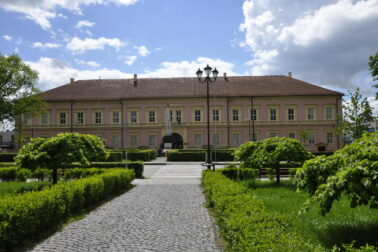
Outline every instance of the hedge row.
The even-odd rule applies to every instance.
[[[16,163],[12,162],[4,162],[0,163],[0,168],[7,167],[15,167],[16,165]]]
[[[262,201],[258,200],[246,190],[248,189],[234,182],[227,178],[219,172],[203,171],[202,183],[209,205],[214,210],[215,218],[221,230],[222,236],[226,240],[229,251],[314,251],[315,249],[309,244],[304,241],[297,235],[288,231],[287,225],[288,221],[285,217],[276,214],[268,213],[265,209]]]
[[[223,169],[218,169],[215,171],[222,173],[222,175],[223,175],[232,180],[237,180],[235,181],[241,180],[245,180],[256,179],[259,175],[259,171],[258,169],[244,168],[231,167],[227,167]]]
[[[126,168],[126,163],[124,162],[92,162],[90,166],[84,167],[87,168],[117,168],[121,169],[122,168]],[[127,168],[130,169],[134,170],[136,179],[137,178],[142,178],[143,176],[144,167],[144,163],[139,161],[135,161],[131,162],[128,162],[127,164]],[[78,164],[75,164],[71,167],[74,168],[84,168]]]
[[[118,169],[120,170],[112,170],[103,174],[82,179],[66,183],[60,183],[50,188],[37,192],[30,192],[17,196],[9,196],[0,200],[0,251],[8,251],[17,246],[23,245],[27,242],[36,240],[41,231],[56,227],[71,215],[100,202],[105,199],[129,187],[131,182],[134,178],[134,171]]]
[[[14,157],[18,154],[16,153],[0,153],[0,162],[15,162]]]
[[[74,168],[72,169],[67,169],[64,173],[63,178],[67,180],[68,179],[79,179],[84,178],[90,176],[102,174],[109,170],[105,169],[95,168]]]
[[[5,168],[0,168],[0,179],[2,179],[4,181],[15,181],[13,180],[21,181],[25,181],[29,178],[32,177],[32,173],[30,170],[26,169],[19,169],[15,167],[9,167]]]
[[[167,161],[205,161],[206,159],[206,151],[190,150],[169,150],[167,154]],[[215,150],[217,151],[212,151],[211,156],[212,154],[212,161],[233,161],[234,159],[233,154],[234,150]]]

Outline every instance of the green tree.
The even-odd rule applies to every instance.
[[[368,122],[373,121],[374,117],[372,113],[372,109],[369,104],[366,97],[364,99],[360,93],[359,88],[356,88],[355,92],[348,91],[349,95],[351,99],[349,103],[343,105],[344,114],[344,118],[339,125],[338,132],[342,132],[343,134],[351,136],[355,139],[357,139],[361,137],[363,133],[367,131],[369,127]]]
[[[40,91],[35,87],[38,80],[38,74],[22,61],[18,55],[4,56],[0,54],[0,124],[2,128],[8,128],[16,122],[18,129],[18,136],[20,136],[22,125],[21,114],[27,113],[31,116],[35,116],[44,111],[46,105],[39,95]]]
[[[368,63],[371,74],[372,74],[373,80],[377,80],[378,82],[378,52],[374,55],[369,57],[369,63]],[[376,84],[372,86],[378,89],[378,84]],[[376,98],[378,101],[378,91],[376,94]]]
[[[89,165],[91,161],[98,161],[107,158],[108,154],[102,141],[99,137],[87,134],[69,133],[60,133],[56,137],[46,138],[48,139],[40,138],[32,139],[31,142],[22,147],[15,159],[18,167],[27,168],[33,170],[40,168],[48,168],[53,170],[53,184],[56,184],[58,180],[57,169],[63,169],[68,168],[75,162],[79,163],[84,166]]]
[[[303,163],[304,161],[313,157],[311,153],[307,151],[299,141],[291,138],[276,137],[274,138],[268,138],[261,141],[253,142],[248,142],[241,145],[235,152],[235,159],[241,162],[242,167],[251,168],[271,168],[275,170],[276,174],[276,182],[280,184],[280,161],[287,161],[288,163],[299,162]]]
[[[295,179],[298,189],[304,190],[310,193],[311,197],[305,204],[304,210],[307,210],[318,202],[320,206],[320,213],[324,215],[329,212],[332,207],[334,201],[339,200],[343,194],[350,200],[350,206],[353,208],[360,205],[367,205],[371,208],[378,209],[378,132],[374,133],[366,133],[359,139],[339,150],[329,157],[321,156],[305,162],[303,166],[297,173]]]

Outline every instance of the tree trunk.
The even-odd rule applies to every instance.
[[[57,184],[58,180],[58,177],[57,168],[53,168],[52,179],[53,177],[53,185]]]
[[[279,164],[275,167],[276,169],[276,184],[280,184],[280,165]]]

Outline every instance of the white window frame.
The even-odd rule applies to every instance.
[[[151,147],[155,147],[156,145],[156,134],[148,134],[148,146]],[[153,138],[153,142],[152,140]]]
[[[50,117],[49,112],[45,112],[41,114],[41,125],[49,125]],[[46,121],[43,120],[46,119]],[[46,117],[43,116],[45,115]]]
[[[121,112],[120,110],[112,110],[111,112],[111,116],[112,124],[121,124],[122,119]]]
[[[194,121],[197,122],[201,122],[202,120],[202,110],[198,109],[195,109],[194,112]]]
[[[220,110],[218,108],[214,108],[213,110],[212,108],[212,121],[215,122],[219,122],[220,120]]]
[[[99,110],[95,111],[93,111],[93,123],[97,125],[98,124],[103,124],[103,112]]]
[[[137,134],[131,134],[130,137],[130,146],[134,148],[137,147],[138,147],[139,143],[139,135]]]
[[[76,116],[75,120],[76,124],[80,125],[85,123],[85,113],[82,111],[76,111],[75,114],[75,118]],[[79,121],[80,117],[79,119],[79,113],[83,114],[82,115],[82,122]]]
[[[328,144],[333,144],[334,142],[334,136],[333,132],[326,132],[327,145]]]
[[[61,125],[67,125],[68,123],[68,112],[66,111],[59,111],[58,114],[58,124]],[[64,115],[64,118],[61,116]],[[63,122],[64,119],[64,124]]]
[[[241,133],[239,132],[232,132],[231,137],[232,135],[232,145],[235,146],[239,146],[241,143]]]
[[[137,110],[130,110],[129,113],[129,122],[135,124],[133,123],[138,123],[139,121],[139,114]]]
[[[212,142],[214,146],[218,146],[217,147],[221,145],[221,133],[219,132],[214,132],[212,136],[213,136]]]
[[[151,123],[156,123],[156,110],[148,110],[148,122]]]
[[[334,106],[325,106],[324,109],[324,120],[334,120],[334,110],[335,112]],[[330,112],[330,113],[329,115],[328,112]],[[330,108],[330,111],[329,110]]]
[[[121,143],[122,139],[121,140],[121,135],[112,135],[112,146],[115,147],[121,147]]]
[[[200,133],[195,133],[193,134],[194,140],[194,145],[197,146],[202,146],[202,135],[204,134]]]
[[[278,112],[277,114],[277,108],[269,108],[269,121],[278,121],[277,118],[278,118],[277,116]]]
[[[240,121],[240,109],[233,108],[231,111],[232,121]]]

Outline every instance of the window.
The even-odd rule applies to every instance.
[[[270,110],[269,108],[270,116],[270,120],[272,121],[276,121],[277,119],[277,110],[275,108],[271,108]]]
[[[180,123],[182,121],[181,118],[182,120],[181,115],[181,110],[176,110],[176,122]]]
[[[102,112],[98,111],[96,111],[95,114],[95,124],[101,124],[102,122]]]
[[[295,132],[289,132],[288,137],[291,138],[296,139],[296,135]]]
[[[232,142],[234,146],[239,146],[240,144],[240,133],[232,133]]]
[[[309,144],[315,144],[315,133],[309,133],[309,137],[308,140]]]
[[[326,107],[325,110],[325,120],[332,120],[333,118],[333,108],[331,107]]]
[[[202,134],[194,134],[194,144],[197,146],[201,146],[202,144]]]
[[[148,138],[148,143],[150,147],[152,147],[156,146],[156,135],[149,135]]]
[[[215,146],[219,146],[220,144],[220,133],[214,133],[213,136],[213,145]]]
[[[239,110],[235,109],[233,109],[232,112],[232,120],[235,121],[239,121]]]
[[[120,121],[120,112],[118,111],[113,111],[112,114],[112,120],[113,124],[117,124],[120,123],[121,119]]]
[[[47,125],[48,123],[48,113],[42,113],[41,118],[41,124],[43,125]]]
[[[130,111],[130,122],[133,123],[137,123],[137,111]]]
[[[194,113],[194,117],[195,121],[200,122],[201,120],[201,110],[195,110]]]
[[[315,118],[315,109],[311,107],[309,108],[307,108],[307,119],[310,120],[314,120]]]
[[[276,132],[269,132],[269,134],[268,134],[270,138],[277,137],[278,137],[278,133]]]
[[[213,121],[219,121],[219,110],[218,109],[214,109],[212,110],[213,114],[212,112],[213,116]]]
[[[29,113],[25,113],[24,116],[24,124],[26,125],[30,125],[31,123],[31,117]]]
[[[259,133],[257,132],[253,133],[251,135],[251,140],[254,141],[258,141],[259,139]]]
[[[150,110],[149,112],[148,110],[148,120],[150,123],[154,123],[155,121],[155,111],[154,110]]]
[[[119,135],[113,135],[112,139],[113,141],[113,146],[116,147],[120,147],[121,145],[121,136]]]
[[[333,133],[331,132],[327,132],[327,144],[333,144]]]
[[[77,112],[76,117],[76,123],[79,124],[83,124],[84,122],[84,112]]]
[[[288,111],[288,120],[291,121],[295,119],[294,109],[293,108],[289,108]]]
[[[169,111],[170,117],[170,122],[173,122],[173,111],[171,110]]]
[[[138,145],[138,135],[131,135],[130,138],[131,147],[137,147]]]
[[[251,113],[250,117],[252,121],[256,121],[257,119],[257,109],[251,109],[250,113],[251,111]]]
[[[63,125],[67,124],[67,113],[65,112],[60,112],[59,115],[59,123]]]

